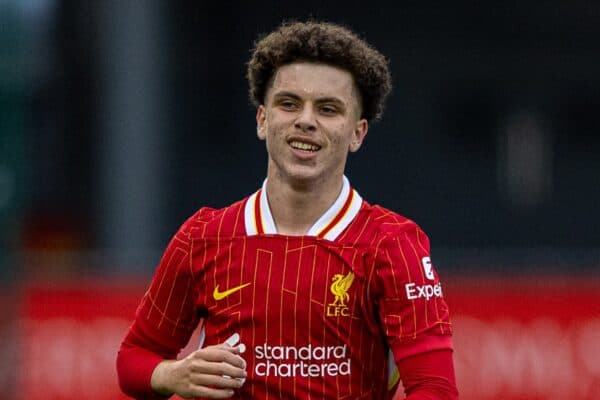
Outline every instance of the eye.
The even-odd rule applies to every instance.
[[[321,107],[320,108],[320,112],[326,115],[332,115],[337,113],[338,111],[336,107],[332,106],[325,105]]]
[[[282,100],[279,104],[279,106],[285,110],[289,110],[289,111],[298,109],[297,108],[297,104],[294,101],[290,100]]]

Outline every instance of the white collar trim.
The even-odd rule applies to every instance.
[[[338,197],[331,206],[315,223],[309,230],[306,235],[310,236],[323,238],[331,241],[335,240],[357,215],[362,205],[362,197],[351,187],[347,178],[343,175],[343,180],[342,189]],[[277,234],[276,228],[268,202],[266,191],[266,187],[267,179],[263,183],[262,188],[250,196],[247,201],[245,207],[245,226],[247,235],[250,236],[261,234]]]

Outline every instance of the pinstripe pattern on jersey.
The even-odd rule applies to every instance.
[[[348,186],[348,191],[334,214],[323,223],[320,232],[331,224],[337,226],[343,220],[346,224],[333,241],[319,235],[307,236],[264,235],[269,231],[261,205],[261,191],[222,210],[203,209],[187,221],[168,246],[150,287],[144,299],[132,330],[139,330],[162,346],[164,357],[173,358],[189,338],[200,317],[204,318],[205,345],[220,343],[236,332],[249,350],[244,354],[249,366],[247,387],[237,398],[305,398],[309,399],[342,398],[384,399],[389,397],[387,390],[389,353],[396,360],[427,350],[450,347],[450,325],[447,306],[443,298],[407,300],[405,289],[407,283],[423,284],[440,282],[436,271],[434,282],[425,277],[421,261],[424,256],[430,256],[428,238],[415,223],[388,210],[362,201],[355,203],[355,192]],[[350,376],[304,377],[261,376],[256,373],[257,364],[266,360],[256,359],[256,346],[347,346],[352,368]],[[351,273],[357,276],[348,291],[349,316],[327,316],[327,306],[335,301],[330,288],[334,275]],[[252,284],[217,302],[212,295],[217,284],[222,290],[248,283]],[[349,210],[357,203],[360,209],[348,221]],[[264,234],[259,233],[259,225],[263,226]]]

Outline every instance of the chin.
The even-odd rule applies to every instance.
[[[287,170],[284,175],[288,181],[299,183],[304,182],[306,183],[314,181],[319,179],[322,175],[322,173],[312,168],[308,169],[309,168],[293,168],[295,169]]]

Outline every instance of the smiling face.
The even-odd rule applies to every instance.
[[[264,104],[258,107],[257,115],[258,135],[260,139],[265,140],[269,157],[268,178],[290,183],[303,183],[338,184],[343,174],[348,153],[358,151],[368,130],[368,122],[360,117],[360,105],[359,96],[351,74],[345,70],[325,64],[305,62],[297,62],[283,66],[278,69],[266,94]]]

